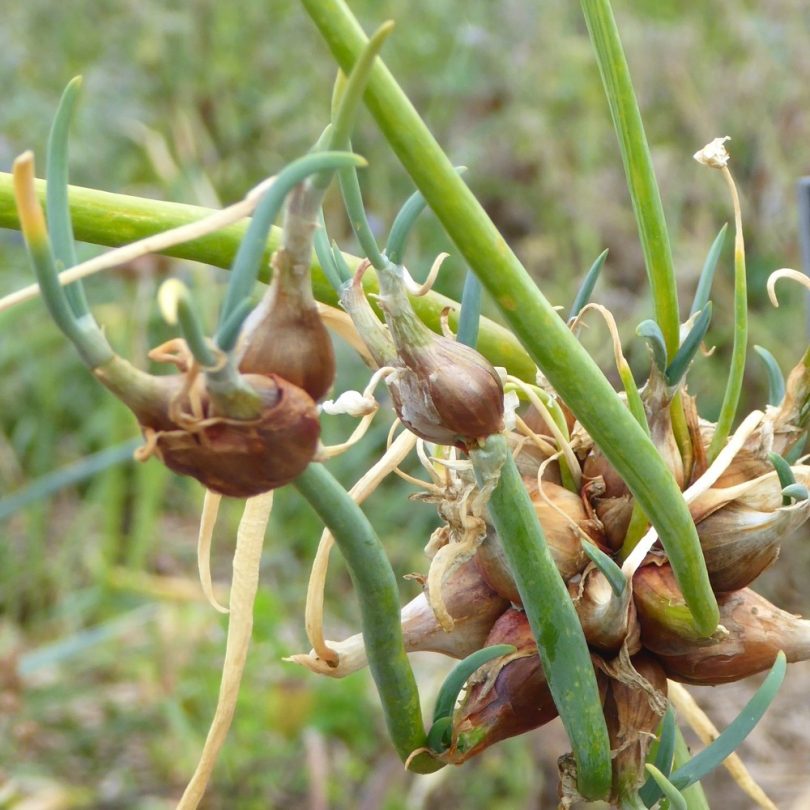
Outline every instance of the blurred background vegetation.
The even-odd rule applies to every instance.
[[[169,808],[193,769],[215,704],[224,642],[224,621],[199,599],[194,548],[202,489],[152,463],[125,463],[0,518],[0,808]],[[72,182],[113,191],[212,206],[228,203],[308,147],[326,123],[334,66],[310,22],[293,0],[177,3],[113,0],[31,0],[6,4],[0,34],[0,169],[27,147],[42,157],[52,114],[65,83],[78,72],[85,76],[84,97],[72,139]],[[580,276],[605,246],[611,251],[596,295],[620,320],[633,366],[644,375],[646,352],[632,340],[633,327],[649,314],[642,261],[615,140],[578,4],[483,0],[440,4],[421,0],[355,0],[351,4],[369,29],[388,17],[398,22],[384,57],[453,160],[469,167],[467,179],[552,303],[569,305]],[[799,265],[794,181],[810,171],[809,8],[790,0],[684,4],[673,0],[617,0],[615,6],[653,151],[671,232],[685,312],[709,243],[732,212],[722,178],[695,165],[690,155],[714,136],[731,134],[732,167],[743,198],[753,342],[768,346],[786,370],[797,361],[806,341],[803,297],[795,293],[774,312],[763,293],[766,276],[775,267]],[[268,533],[254,638],[235,723],[204,806],[211,808],[537,808],[554,806],[554,760],[566,743],[556,724],[490,751],[473,764],[414,780],[382,740],[382,720],[365,672],[341,682],[321,680],[279,659],[308,648],[303,629],[304,588],[321,527],[295,492],[281,491]],[[136,435],[129,413],[95,384],[36,301],[0,317],[0,498],[21,492],[35,480]],[[224,277],[222,271],[151,257],[89,283],[94,308],[119,350],[145,366],[145,351],[170,336],[153,306],[156,287],[168,272],[189,279],[213,324]],[[810,669],[799,664],[749,753],[779,805],[787,807],[808,787],[806,771],[790,757],[806,749],[810,710],[804,700]],[[399,575],[427,569],[422,549],[437,519],[429,506],[411,506],[408,487],[396,482],[384,486],[367,505]],[[411,186],[367,116],[362,116],[354,148],[371,161],[363,177],[369,208],[382,234]],[[728,245],[715,283],[714,356],[700,361],[690,380],[705,417],[716,415],[730,348],[732,271]],[[786,609],[809,612],[807,537],[796,537],[760,589]],[[336,560],[327,589],[329,636],[350,635],[358,624],[347,575]],[[383,418],[362,445],[331,464],[343,482],[352,483],[380,450],[388,427]],[[0,231],[1,293],[29,282],[19,235]],[[448,241],[427,215],[412,240],[407,263],[419,276]],[[239,503],[226,508],[216,535],[215,578],[226,587]],[[427,705],[447,666],[428,656],[416,661]],[[708,696],[717,716],[730,718],[747,695],[745,685]],[[751,357],[744,407],[764,405],[765,373]],[[362,384],[363,368],[342,345],[338,390]],[[601,325],[594,324],[583,339],[609,374],[610,357]],[[720,775],[710,787],[714,808],[744,806]],[[437,287],[457,297],[465,268],[451,259]],[[354,250],[334,197],[327,211],[331,234]],[[332,418],[325,427],[327,441],[346,436],[352,424]],[[416,584],[402,581],[403,602],[416,594]],[[82,245],[82,259],[99,249]]]

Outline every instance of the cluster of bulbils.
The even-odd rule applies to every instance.
[[[720,628],[708,639],[696,632],[665,555],[653,550],[620,593],[586,553],[584,542],[593,544],[608,556],[619,557],[633,516],[633,499],[626,486],[553,390],[545,390],[565,417],[571,451],[559,460],[558,434],[539,412],[524,414],[524,435],[509,432],[516,458],[555,561],[576,608],[596,669],[614,756],[614,792],[619,796],[642,779],[647,748],[666,705],[667,679],[696,684],[722,684],[768,668],[782,649],[790,662],[810,657],[810,623],[779,610],[747,587],[778,556],[781,539],[810,516],[810,499],[791,499],[771,455],[785,456],[804,438],[810,371],[806,357],[791,373],[781,404],[770,408],[721,477],[690,504],[720,609]],[[423,593],[402,609],[405,649],[435,651],[458,659],[495,644],[510,644],[515,650],[480,667],[453,716],[449,747],[435,754],[448,762],[461,763],[498,741],[538,727],[557,715],[520,597],[496,533],[487,520],[486,502],[462,456],[488,437],[504,431],[504,386],[498,371],[474,349],[430,331],[415,315],[406,291],[404,268],[390,263],[379,275],[382,322],[369,304],[362,287],[363,267],[343,287],[340,299],[378,367],[389,367],[386,381],[398,419],[424,442],[456,448],[462,457],[444,469],[442,491],[432,493],[444,522],[427,547],[433,560]],[[173,471],[196,478],[209,490],[233,497],[249,497],[290,483],[317,457],[320,429],[317,403],[332,386],[335,368],[332,346],[313,301],[308,274],[311,242],[305,237],[303,250],[283,246],[273,257],[274,277],[265,299],[244,322],[240,337],[228,351],[210,344],[211,361],[202,362],[182,339],[160,347],[154,356],[174,362],[178,373],[157,377],[138,370],[114,353],[90,317],[81,317],[60,286],[39,275],[53,313],[100,381],[132,410],[146,438],[145,455],[154,454]],[[654,366],[642,396],[651,437],[683,490],[704,473],[714,426],[699,420],[693,399],[679,389],[692,447],[686,463],[673,435],[669,406],[675,393]],[[37,271],[55,265],[34,193],[31,161],[14,166],[24,230]],[[361,637],[332,645],[340,658],[336,667],[303,656],[302,663],[337,678],[364,664]],[[789,469],[794,483],[810,488],[810,467],[798,464]],[[313,212],[295,227],[309,237],[318,224]]]
[[[747,586],[778,557],[781,541],[810,517],[810,499],[786,496],[784,470],[775,469],[773,457],[789,455],[804,441],[810,378],[807,356],[791,372],[781,404],[769,406],[723,475],[689,504],[720,610],[720,626],[708,639],[696,630],[665,554],[657,548],[649,553],[620,594],[584,550],[584,541],[620,561],[635,502],[627,487],[560,399],[577,465],[576,488],[562,474],[553,430],[535,409],[524,414],[524,435],[509,433],[515,456],[558,569],[576,606],[597,674],[613,753],[614,799],[635,790],[646,777],[643,762],[667,704],[667,679],[689,684],[715,685],[735,681],[771,667],[780,649],[790,662],[810,658],[810,623],[775,607]],[[534,639],[497,533],[489,522],[472,473],[459,462],[441,467],[442,494],[423,494],[420,499],[438,501],[443,523],[426,547],[432,562],[421,594],[403,608],[401,622],[407,651],[432,651],[460,659],[491,645],[512,644],[514,651],[484,664],[468,682],[468,689],[453,714],[449,748],[435,754],[447,762],[462,763],[497,742],[541,726],[557,716]],[[398,368],[388,382],[399,419],[425,441],[468,449],[491,432],[502,429],[503,388],[496,372],[478,352],[428,332],[414,315],[395,272],[381,279],[381,303],[388,329],[376,318],[363,294],[358,278],[344,290],[343,301],[378,362]],[[682,386],[670,387],[654,364],[641,396],[653,441],[683,490],[707,470],[707,452],[715,427],[698,417],[695,403]],[[329,645],[338,655],[339,665],[327,665],[312,653],[295,659],[318,673],[341,678],[365,664],[361,634]],[[679,392],[692,444],[691,457],[685,462],[673,435],[669,405]],[[795,463],[788,472],[798,490],[810,486],[810,466]]]

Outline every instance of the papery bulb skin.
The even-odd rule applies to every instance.
[[[561,486],[550,482],[543,482],[544,499],[537,487],[536,480],[524,479],[552,556],[565,582],[585,568],[588,559],[582,547],[582,535],[598,543],[604,543],[604,537],[588,517],[581,499],[576,494]],[[500,540],[493,528],[488,526],[486,536],[476,553],[475,560],[482,574],[492,588],[515,605],[520,605],[521,601],[513,575],[508,566]]]
[[[510,644],[518,648],[516,653],[496,659],[483,667],[471,680],[468,691],[454,718],[451,749],[441,758],[458,765],[501,740],[521,734],[543,725],[556,717],[557,713],[542,667],[528,621],[522,611],[511,607],[496,621],[484,645]]]
[[[639,569],[634,578],[634,594],[640,625],[643,646],[657,657],[669,678],[688,684],[715,685],[733,682],[765,670],[771,667],[779,650],[783,650],[789,663],[810,659],[810,622],[781,610],[748,588],[730,593],[719,594],[720,628],[711,638],[702,638],[694,628],[670,566],[650,564]]]
[[[596,523],[588,517],[582,500],[578,495],[563,487],[550,482],[543,482],[542,495],[538,488],[536,480],[524,479],[536,513],[542,527],[553,558],[562,577],[566,581],[584,568],[588,559],[582,548],[582,539],[589,539],[598,544],[604,544],[604,537],[597,527]]]
[[[487,525],[486,535],[479,546],[473,559],[482,577],[494,591],[514,605],[521,605],[521,600],[514,577],[508,565],[502,545],[494,527]]]
[[[94,370],[94,376],[133,411],[146,440],[146,446],[138,453],[142,459],[154,454],[172,471],[195,478],[210,490],[231,497],[246,498],[283,486],[302,473],[317,451],[320,428],[316,404],[306,392],[277,375],[241,375],[239,388],[233,392],[233,402],[241,407],[240,399],[248,399],[250,417],[236,419],[221,411],[215,403],[224,400],[209,393],[203,375],[190,382],[183,360],[174,358],[184,373],[156,377],[139,370],[117,356]]]
[[[623,644],[627,643],[631,655],[638,651],[640,647],[638,625],[630,586],[626,587],[622,595],[618,596],[614,593],[606,577],[596,567],[591,565],[583,572],[579,581],[570,581],[567,585],[588,645],[603,655],[613,656],[618,653]]]
[[[259,419],[248,421],[229,419],[210,412],[199,429],[180,428],[157,433],[156,455],[173,471],[196,478],[207,488],[230,497],[246,498],[283,486],[298,476],[312,460],[317,450],[320,428],[316,406],[307,393],[276,375],[245,375],[243,379],[262,399],[262,411]],[[203,399],[204,412],[209,404]]]
[[[467,446],[503,430],[504,403],[502,382],[493,366],[475,349],[432,333],[416,316],[405,291],[401,267],[380,274],[381,293],[380,300],[401,368],[389,383],[397,415],[415,434],[428,441],[448,445]]]
[[[252,314],[245,326],[244,349],[239,365],[240,372],[247,374],[277,375],[306,391],[315,402],[325,396],[333,384],[335,373],[335,358],[331,339],[314,304],[302,305],[275,281],[271,289],[274,294],[263,301]],[[286,255],[277,252],[274,258],[274,265]]]
[[[646,688],[638,683],[626,683],[610,679],[604,705],[604,712],[609,734],[611,751],[615,753],[613,757],[613,776],[612,797],[619,805],[624,798],[634,794],[646,779],[645,761],[666,704],[667,684],[666,673],[654,657],[646,653],[641,653],[630,659],[634,669],[646,682]],[[650,688],[657,694],[650,694]]]
[[[340,304],[349,316],[362,340],[368,349],[375,364],[379,367],[399,365],[395,346],[386,326],[379,319],[369,303],[362,286],[363,265],[350,281],[343,285],[340,292]]]
[[[641,393],[652,441],[665,463],[672,473],[679,488],[683,490],[685,483],[685,472],[682,457],[674,435],[671,416],[671,405],[673,392],[668,387],[663,377],[653,364],[648,382]]]
[[[606,544],[611,550],[616,551],[621,547],[629,525],[633,508],[633,498],[624,482],[599,449],[594,446],[586,457],[583,467],[583,478],[586,483],[584,490],[595,513],[603,525]]]
[[[734,486],[713,487],[692,502],[689,508],[694,518],[712,586],[716,592],[734,591],[746,587],[777,559],[783,541],[810,517],[810,501],[801,501],[783,506],[782,486],[774,470],[766,474]],[[810,467],[798,465],[792,468],[796,481],[807,486],[810,482]]]
[[[456,658],[462,658],[481,648],[498,617],[508,608],[508,602],[491,588],[481,575],[473,560],[469,560],[450,573],[440,587],[446,610],[454,620],[452,631],[442,629],[425,591],[402,610],[402,622],[407,651],[429,651],[438,652]]]

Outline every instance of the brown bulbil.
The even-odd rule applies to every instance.
[[[548,481],[543,482],[544,499],[538,491],[536,479],[524,479],[552,556],[562,577],[566,581],[584,569],[588,559],[582,548],[581,536],[575,526],[596,543],[604,543],[604,538],[587,514],[580,497],[561,486]],[[517,605],[522,604],[514,578],[508,567],[501,543],[493,528],[488,527],[486,537],[476,552],[475,560],[484,578],[500,595]]]
[[[718,592],[738,590],[750,584],[757,576],[777,559],[783,540],[804,523],[810,515],[810,501],[803,501],[783,506],[782,486],[776,472],[772,470],[766,474],[733,486],[715,487],[708,490],[690,505],[690,511],[696,521],[697,529],[713,589]],[[798,482],[805,485],[810,484],[810,468],[802,465],[793,466],[793,472]]]
[[[639,635],[634,606],[631,597],[631,588],[626,586],[621,596],[616,596],[604,574],[594,566],[588,566],[578,582],[568,582],[568,588],[588,645],[606,655],[615,655],[627,640],[631,654],[639,651]]]
[[[217,411],[205,389],[204,378],[198,375],[191,383],[187,374],[153,376],[140,371],[120,358],[116,358],[94,370],[95,376],[133,411],[148,442],[141,455],[144,459],[153,453],[174,472],[194,477],[210,490],[229,496],[243,498],[263,493],[288,483],[305,469],[317,450],[320,429],[316,405],[306,392],[276,375],[244,375],[242,379],[250,401],[255,395],[257,419],[239,420],[226,417]]]
[[[527,618],[522,611],[510,607],[495,623],[484,645],[511,644],[517,648],[517,653],[497,659],[482,668],[471,684],[463,703],[454,716],[452,743],[451,749],[441,758],[456,764],[460,764],[498,741],[521,734],[543,725],[556,717],[557,713],[543,670]]]
[[[781,610],[748,588],[734,592],[718,595],[721,628],[710,638],[701,638],[693,626],[683,598],[669,565],[651,564],[638,569],[634,578],[634,592],[643,646],[657,657],[669,678],[685,683],[715,685],[732,682],[768,669],[773,663],[779,650],[784,650],[789,663],[810,658],[810,622]]]
[[[267,296],[250,316],[244,330],[246,347],[239,363],[240,372],[251,374],[276,374],[307,392],[314,401],[320,400],[331,388],[335,374],[335,359],[332,343],[308,288],[302,293],[286,279],[295,277],[294,268],[288,267],[292,260],[286,251],[278,250],[273,257],[274,278]]]
[[[414,433],[427,441],[447,445],[465,444],[500,432],[503,428],[503,390],[501,381],[491,364],[475,350],[451,340],[430,333],[430,338],[417,348],[398,348],[400,359],[404,365],[389,382],[394,406],[401,421]]]
[[[159,432],[156,437],[155,453],[172,471],[194,477],[209,489],[227,496],[243,498],[266,492],[289,483],[303,471],[313,458],[317,449],[320,429],[315,403],[306,392],[278,376],[245,375],[243,379],[261,396],[262,410],[259,419],[246,421],[225,418],[212,413],[191,429],[180,428]],[[202,403],[204,413],[210,408],[204,397]]]

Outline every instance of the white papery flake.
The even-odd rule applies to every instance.
[[[371,396],[367,396],[355,390],[349,390],[344,392],[335,400],[328,400],[322,403],[321,408],[326,414],[333,415],[347,414],[354,417],[362,417],[374,413],[378,406],[376,400]]]
[[[724,144],[731,139],[730,136],[714,138],[710,143],[694,154],[694,159],[704,165],[714,168],[724,168],[727,166],[730,156]]]
[[[506,430],[514,430],[516,426],[516,412],[521,402],[516,391],[510,391],[504,394],[504,424]]]

